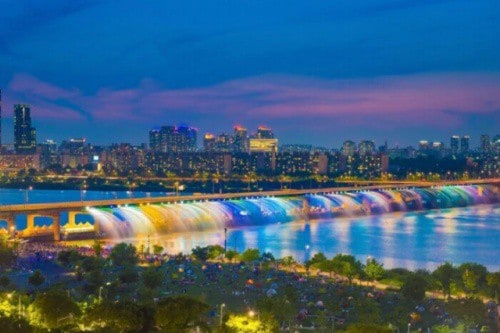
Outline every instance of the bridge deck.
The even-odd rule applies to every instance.
[[[297,190],[290,189],[284,190],[236,193],[212,194],[204,194],[177,196],[134,198],[117,199],[86,201],[78,201],[51,203],[21,204],[0,206],[0,213],[25,213],[45,211],[50,211],[74,209],[83,209],[87,207],[100,207],[122,205],[134,205],[177,202],[184,201],[193,201],[235,199],[252,197],[279,196],[297,196],[307,194],[366,190],[385,189],[391,189],[403,187],[425,187],[455,185],[488,184],[500,184],[500,178],[496,179],[475,180],[467,181],[431,182],[392,182],[389,184],[380,183],[376,185],[354,186],[349,186],[330,188],[307,189]]]

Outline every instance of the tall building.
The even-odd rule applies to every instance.
[[[203,149],[206,152],[213,152],[217,150],[216,139],[216,138],[213,134],[209,133],[204,134]]]
[[[420,142],[419,140],[419,151],[424,152],[429,150],[430,148],[430,146],[429,141],[425,140],[421,140]]]
[[[175,144],[170,147],[171,151],[178,152],[186,152],[190,151],[192,152],[197,150],[197,134],[198,130],[196,128],[190,127],[187,125],[181,125],[176,128],[176,130],[173,135]]]
[[[274,134],[270,128],[266,126],[259,126],[255,138],[260,139],[272,139],[274,138]]]
[[[463,136],[460,141],[460,150],[461,154],[467,154],[465,153],[469,152],[470,136],[466,136],[468,135],[464,136]]]
[[[362,140],[359,144],[358,146],[359,154],[363,155],[367,154],[371,154],[375,152],[375,142],[371,140]]]
[[[482,134],[480,138],[480,147],[481,151],[483,154],[490,153],[491,151],[491,143],[489,135],[485,134]]]
[[[233,150],[236,152],[243,152],[248,153],[250,149],[250,144],[247,129],[239,125],[235,125],[237,126],[234,126],[233,141]]]
[[[149,133],[149,149],[155,152],[162,152],[161,137],[161,131],[158,129],[151,129]]]
[[[31,154],[35,152],[36,146],[36,129],[31,126],[31,121],[30,106],[25,104],[15,104],[14,107],[14,146],[16,153],[25,154]]]
[[[460,137],[457,135],[453,135],[450,139],[450,144],[451,152],[453,155],[457,155],[459,151],[459,145]]]
[[[197,129],[186,125],[179,125],[178,127],[174,126],[163,126],[159,129],[153,129],[149,131],[149,141],[150,149],[155,152],[183,152],[196,151],[197,147]]]
[[[342,151],[342,155],[347,156],[352,156],[355,154],[356,150],[356,143],[350,140],[347,140],[343,142]]]

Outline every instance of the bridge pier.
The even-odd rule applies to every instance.
[[[49,216],[51,217],[53,222],[52,225],[54,241],[56,241],[57,242],[61,240],[61,234],[60,215],[58,214],[57,214]]]
[[[39,217],[41,215],[37,214],[28,214],[27,217],[27,223],[25,231],[26,234],[31,235],[35,233],[35,218]]]
[[[11,236],[15,236],[16,231],[15,220],[15,216],[12,214],[7,214],[0,214],[0,220],[3,221],[7,222],[7,228],[6,233]]]

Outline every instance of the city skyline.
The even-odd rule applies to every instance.
[[[339,147],[347,138],[356,141],[369,139],[401,146],[414,145],[423,139],[447,142],[452,135],[471,135],[473,147],[477,145],[481,134],[496,135],[500,117],[500,45],[497,38],[500,25],[493,14],[499,5],[487,0],[471,2],[465,1],[368,1],[357,4],[343,0],[332,4],[320,2],[254,3],[241,2],[237,4],[193,2],[166,4],[158,1],[139,6],[130,1],[117,2],[99,1],[54,1],[49,4],[7,1],[0,16],[0,69],[0,86],[3,92],[3,142],[11,144],[13,104],[30,104],[39,138],[61,141],[71,137],[85,137],[98,144],[117,142],[147,143],[147,131],[157,125],[186,123],[200,128],[200,132],[222,132],[240,122],[250,129],[266,123],[279,134],[280,142]]]

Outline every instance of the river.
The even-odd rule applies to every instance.
[[[308,222],[302,221],[230,228],[227,232],[227,247],[241,251],[247,248],[257,248],[261,251],[268,251],[277,257],[291,255],[299,261],[308,260],[315,252],[322,252],[330,257],[338,253],[349,253],[364,261],[369,257],[373,257],[383,262],[386,268],[403,267],[410,269],[421,268],[432,269],[445,261],[450,261],[456,264],[471,261],[485,265],[490,270],[500,270],[500,204],[491,204],[466,207],[410,212],[399,212],[370,216],[321,219]],[[149,245],[161,244],[168,253],[189,252],[193,247],[215,244],[224,245],[224,230],[214,230],[181,232],[164,235],[150,234]],[[28,202],[39,202],[80,200],[81,191],[47,191],[31,190],[28,194]],[[164,195],[164,193],[97,192],[88,191],[84,194],[86,199],[117,198]],[[0,204],[23,203],[27,195],[24,190],[0,189]],[[149,237],[143,236],[110,241],[110,242],[125,241],[147,246]]]

